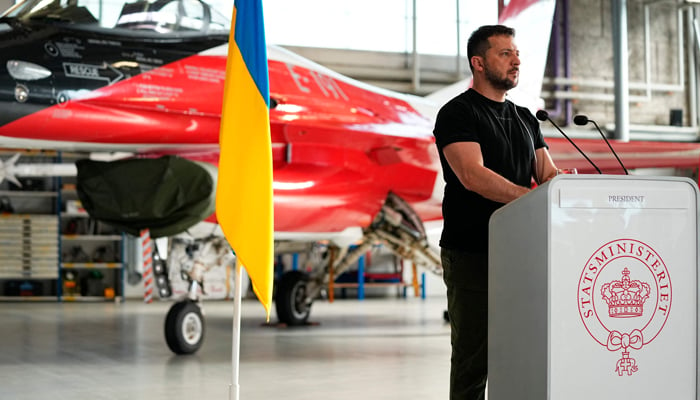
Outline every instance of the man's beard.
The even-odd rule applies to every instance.
[[[505,77],[500,77],[493,73],[491,69],[487,66],[485,69],[485,75],[486,79],[494,88],[503,90],[507,91],[517,86],[517,80],[509,79],[507,74]]]

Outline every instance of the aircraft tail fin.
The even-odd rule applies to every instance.
[[[553,21],[556,4],[556,0],[513,0],[503,9],[498,23],[512,27],[516,30],[516,38],[521,56],[520,82],[517,87],[508,92],[509,99],[520,105],[528,108],[534,113],[539,109],[544,108],[544,102],[541,97],[541,93],[544,75],[548,54]]]
[[[521,56],[521,62],[520,81],[517,87],[509,91],[509,99],[520,105],[528,108],[534,113],[539,109],[543,108],[544,102],[541,98],[541,92],[548,53],[555,8],[556,4],[555,0],[511,0],[502,12],[498,23],[515,28],[517,42]],[[471,73],[467,66],[469,77],[439,90],[428,95],[425,98],[438,104],[443,104],[460,93],[471,87]]]

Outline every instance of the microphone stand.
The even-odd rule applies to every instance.
[[[597,167],[583,151],[569,138],[557,124],[549,118],[547,111],[543,110],[539,110],[536,114],[537,119],[544,122],[546,119],[567,139],[579,152],[596,170],[600,174],[602,174],[601,170]]]
[[[625,175],[629,175],[628,171],[611,145],[596,122],[590,119],[584,115],[576,115],[574,118],[574,122],[576,125],[583,126],[589,122],[593,123],[596,128],[602,137],[624,171]]]

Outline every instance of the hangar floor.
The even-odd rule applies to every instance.
[[[0,305],[0,399],[31,400],[46,398],[130,400],[201,399],[227,399],[231,373],[232,302],[205,302],[206,338],[200,352],[190,356],[174,356],[163,340],[163,321],[171,302],[158,302],[147,305],[133,299],[122,304],[104,303],[4,303]],[[449,326],[441,320],[446,302],[442,297],[428,297],[425,301],[417,298],[395,299],[338,300],[331,304],[325,301],[314,302],[311,317],[318,325],[299,328],[285,328],[264,326],[264,310],[255,300],[243,300],[240,361],[240,399],[249,400],[276,399],[403,399],[408,398],[447,399],[450,350]]]

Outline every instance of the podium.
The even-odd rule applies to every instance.
[[[699,400],[698,279],[698,187],[692,180],[684,178],[601,175],[561,175],[493,213],[490,223],[489,250],[488,400],[558,400],[651,399]]]

